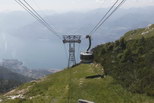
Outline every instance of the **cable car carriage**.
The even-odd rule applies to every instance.
[[[94,52],[89,51],[91,47],[91,37],[92,36],[88,35],[85,37],[89,39],[89,46],[86,52],[81,52],[80,55],[81,63],[92,63],[94,58],[93,53]]]

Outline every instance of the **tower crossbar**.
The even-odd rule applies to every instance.
[[[64,44],[67,43],[69,44],[69,53],[68,64],[68,68],[76,64],[75,51],[75,44],[78,43],[78,44],[81,43],[81,35],[63,35],[63,42]]]

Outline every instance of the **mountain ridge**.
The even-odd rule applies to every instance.
[[[126,33],[122,38],[124,38],[126,40],[139,39],[143,37],[146,38],[154,37],[154,24],[150,24],[145,28],[143,28],[132,30]]]
[[[6,68],[15,73],[17,73],[23,75],[23,76],[35,79],[38,79],[52,73],[56,72],[56,69],[55,71],[53,70],[54,71],[50,70],[36,69],[37,70],[30,69],[25,66],[24,66],[23,62],[20,61],[16,59],[3,59],[1,63],[0,61],[1,66],[2,66]]]
[[[0,68],[0,93],[4,93],[9,91],[14,88],[15,88],[20,85],[26,82],[28,82],[32,80],[34,79],[30,78],[24,76],[17,73],[15,73],[6,68],[2,67],[1,65]]]

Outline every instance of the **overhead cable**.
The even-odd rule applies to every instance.
[[[118,0],[113,4],[113,6],[109,9],[109,11],[104,15],[104,17],[100,20],[100,22],[94,27],[94,29],[89,33],[89,35],[93,35],[113,14],[115,11],[117,11],[121,5],[122,6],[122,5],[126,0],[123,0],[115,7],[115,5],[118,3],[119,0]],[[115,9],[113,9],[115,7]],[[113,10],[112,9],[113,9]],[[112,10],[112,11],[111,10]],[[110,12],[111,12],[111,13]],[[110,13],[110,14],[109,14]]]
[[[14,0],[21,6],[31,15],[37,20],[40,22],[38,23],[40,23],[46,27],[46,28],[60,39],[62,39],[60,35],[58,35],[58,34],[46,21],[42,18],[44,17],[41,17],[37,11],[25,0],[23,0],[23,2],[20,0]]]
[[[112,6],[106,13],[103,17],[98,23],[92,30],[89,34],[91,34],[99,25],[105,18],[108,14],[114,7],[118,2],[120,0],[116,0],[116,1]]]

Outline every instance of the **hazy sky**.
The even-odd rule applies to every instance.
[[[97,8],[101,8],[110,6],[117,0],[27,0],[27,2],[29,2],[35,9],[40,10],[49,10],[57,12],[61,12],[74,11],[84,11]],[[9,11],[24,10],[13,0],[0,0],[0,12],[5,12],[3,11],[7,12]],[[153,6],[154,6],[154,0],[127,0],[124,6],[123,4],[123,7],[127,8],[136,7]]]

